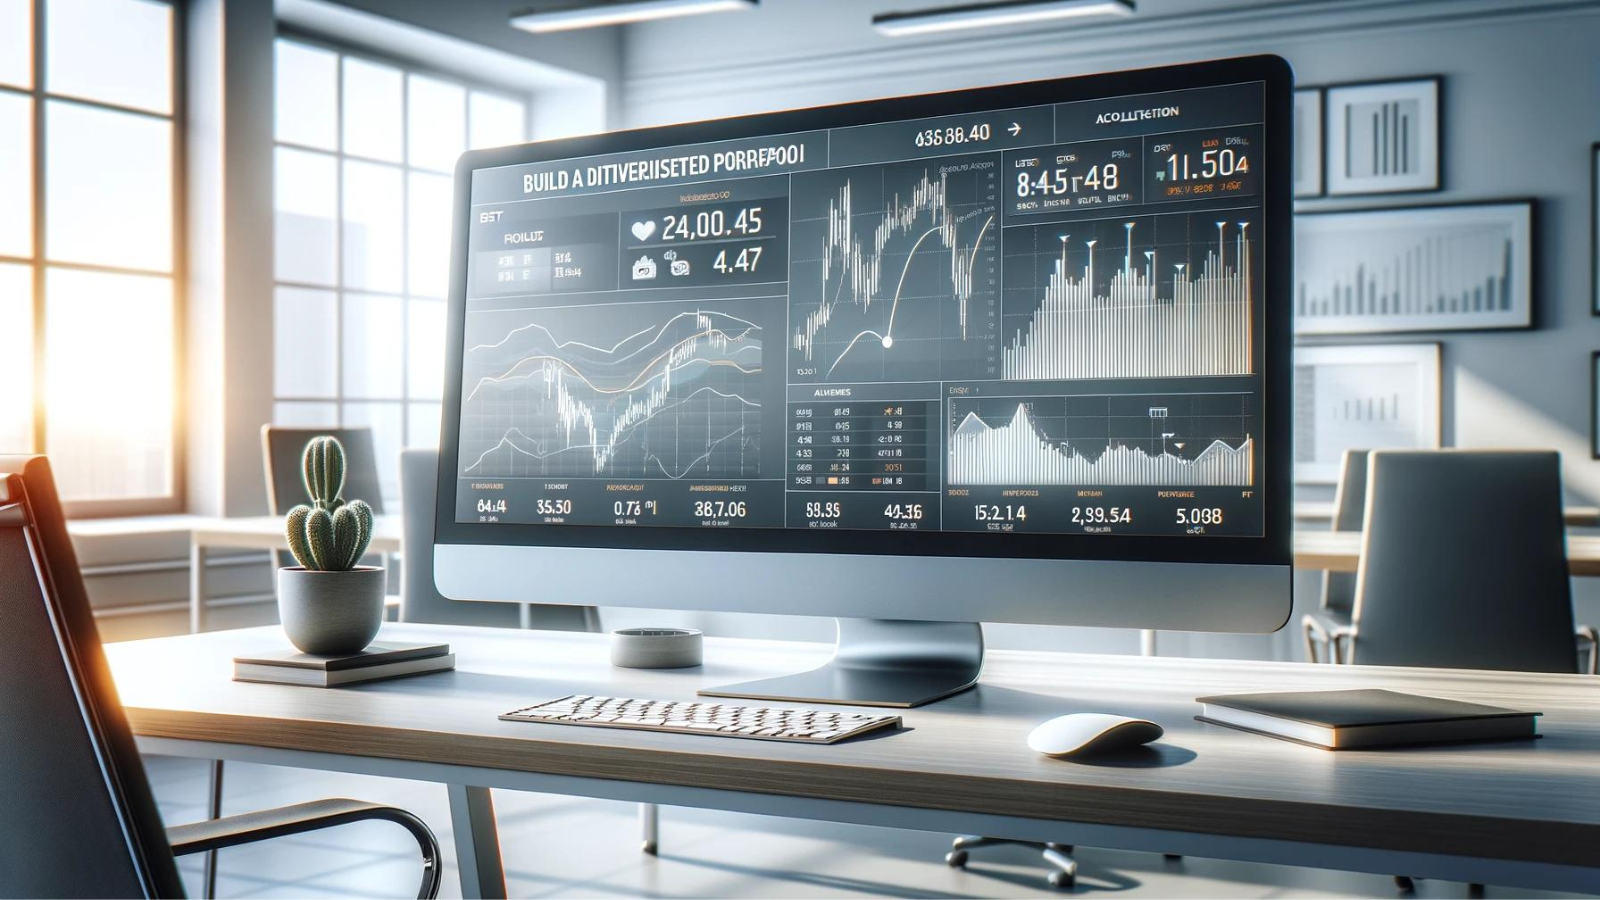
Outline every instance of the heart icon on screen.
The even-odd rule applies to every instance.
[[[656,224],[654,220],[647,220],[633,223],[631,227],[631,231],[635,238],[641,242],[649,239],[656,232]]]

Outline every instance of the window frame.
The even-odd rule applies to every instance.
[[[463,151],[471,150],[472,93],[486,94],[520,105],[523,113],[522,141],[531,140],[533,103],[528,91],[510,85],[491,82],[443,69],[361,43],[301,29],[280,21],[273,42],[286,41],[335,55],[334,78],[335,139],[332,149],[286,140],[273,133],[274,169],[279,148],[334,161],[336,194],[334,209],[334,281],[330,284],[280,279],[274,266],[272,285],[275,311],[280,288],[331,293],[334,302],[332,387],[326,396],[278,394],[275,357],[272,378],[273,421],[281,404],[332,406],[335,420],[328,427],[361,427],[347,418],[350,405],[399,410],[399,446],[408,448],[413,425],[413,407],[426,404],[442,408],[443,398],[413,394],[410,373],[410,355],[413,332],[412,302],[420,300],[446,305],[448,297],[417,293],[412,282],[410,221],[413,173],[453,178],[453,171],[413,163],[410,149],[411,78],[418,75],[463,89]],[[401,220],[400,287],[397,292],[351,287],[345,263],[346,199],[346,165],[351,162],[397,170],[401,184]],[[397,397],[352,396],[345,389],[346,357],[345,336],[348,299],[355,294],[397,301],[401,309],[402,383]],[[351,59],[393,68],[400,73],[400,160],[380,159],[345,150],[345,63]],[[273,118],[278,112],[274,95]]]
[[[187,258],[187,220],[188,192],[186,154],[187,119],[185,6],[181,0],[145,0],[171,9],[169,37],[170,114],[48,90],[47,84],[48,0],[30,0],[30,86],[0,85],[0,94],[27,97],[31,107],[31,205],[32,249],[29,256],[0,255],[0,263],[28,266],[32,280],[32,453],[50,455],[47,401],[47,354],[48,320],[47,273],[52,269],[85,271],[111,274],[166,277],[172,286],[171,310],[173,323],[171,452],[169,462],[170,492],[163,496],[110,499],[63,500],[63,510],[69,518],[92,518],[176,513],[186,509],[186,408],[184,390],[187,375],[186,314],[188,307]],[[46,211],[48,139],[45,110],[50,101],[169,123],[171,128],[172,240],[171,268],[168,272],[109,265],[49,260]]]

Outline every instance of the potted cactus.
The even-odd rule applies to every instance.
[[[384,568],[359,565],[372,538],[373,509],[360,499],[344,501],[345,459],[343,445],[331,436],[312,438],[303,454],[303,480],[312,504],[295,506],[286,516],[286,535],[290,549],[299,566],[281,568],[278,573],[278,603],[281,622],[290,641],[303,652],[322,655],[354,654],[365,648],[376,635],[383,619],[386,576]]]

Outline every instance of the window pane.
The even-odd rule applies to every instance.
[[[32,218],[32,102],[27,95],[0,92],[0,255],[30,256],[33,251]]]
[[[336,151],[338,140],[337,71],[338,57],[335,53],[295,42],[278,40],[275,44],[275,134],[277,140]]]
[[[344,404],[343,425],[348,426],[368,426],[372,428],[382,501],[385,509],[399,510],[399,453],[403,442],[402,403],[363,403],[353,402]],[[365,499],[371,502],[371,498],[348,498],[353,499]]]
[[[46,103],[48,138],[46,152],[46,249],[51,260],[109,265],[157,271],[172,270],[172,123],[144,116],[110,111],[57,100]]]
[[[346,159],[344,167],[343,277],[346,288],[398,293],[402,291],[402,251],[403,231],[402,175],[399,168]]]
[[[323,427],[334,428],[338,427],[338,416],[336,404],[331,402],[324,403],[314,402],[290,402],[275,402],[274,409],[274,424],[293,427]]]
[[[173,296],[170,278],[52,269],[47,274],[46,406],[49,416],[45,450],[49,453],[64,499],[76,500],[164,497],[172,494],[173,356]]]
[[[68,94],[109,103],[165,113],[172,111],[172,6],[143,0],[48,0],[46,16],[46,88],[53,93]]]
[[[0,83],[31,88],[31,76],[32,60],[30,51],[32,31],[31,10],[31,0],[0,0]]]
[[[493,94],[472,92],[470,104],[470,145],[473,149],[521,143],[528,139],[525,119],[526,109],[523,103]]]
[[[337,162],[335,157],[280,147],[275,149],[275,272],[277,280],[333,285],[337,282],[336,231],[338,188]]]
[[[274,319],[275,394],[280,397],[337,397],[336,361],[337,307],[336,296],[333,292],[279,286],[275,293]]]
[[[0,454],[33,452],[33,364],[32,270],[28,266],[0,263]]]
[[[402,76],[400,70],[347,56],[344,61],[343,108],[343,148],[346,153],[395,162],[402,162]]]
[[[409,407],[408,414],[406,446],[430,448],[438,447],[441,421],[441,405],[436,403],[411,403]]]
[[[369,399],[402,398],[404,388],[404,307],[401,298],[359,294],[346,294],[344,300],[343,331],[343,390],[346,397]]]
[[[447,297],[450,255],[453,195],[451,177],[420,172],[410,172],[408,177],[410,189],[408,205],[408,257],[409,293],[441,298]]]
[[[407,359],[408,397],[416,399],[439,399],[443,395],[445,343],[445,305],[444,301],[412,299],[409,308],[409,345]]]
[[[466,97],[464,89],[456,85],[417,75],[409,75],[408,80],[408,161],[410,165],[444,171],[452,171],[456,159],[464,149],[466,122]]]

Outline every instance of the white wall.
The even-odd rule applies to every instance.
[[[634,126],[1253,53],[1278,53],[1292,63],[1302,84],[1443,74],[1443,192],[1414,198],[1423,203],[1515,197],[1536,197],[1536,328],[1527,331],[1393,336],[1373,340],[1442,342],[1445,443],[1463,446],[1546,446],[1561,450],[1568,489],[1576,503],[1600,499],[1600,463],[1590,459],[1589,353],[1600,348],[1600,321],[1590,316],[1590,145],[1600,138],[1600,5],[1590,0],[1442,0],[1311,2],[1288,4],[1140,1],[1141,13],[1130,20],[902,43],[879,37],[867,26],[872,12],[914,5],[898,0],[763,0],[760,11],[632,26],[624,40],[624,123]],[[1163,652],[1252,655],[1297,654],[1297,633],[1290,629],[1271,638],[1163,636]],[[1134,636],[1077,629],[992,629],[992,642],[1134,651]],[[1580,618],[1600,620],[1600,590],[1578,580]],[[1405,197],[1307,202],[1306,209],[1405,204]],[[1298,606],[1314,603],[1316,575],[1301,573]],[[781,627],[815,635],[827,625],[797,620]]]

